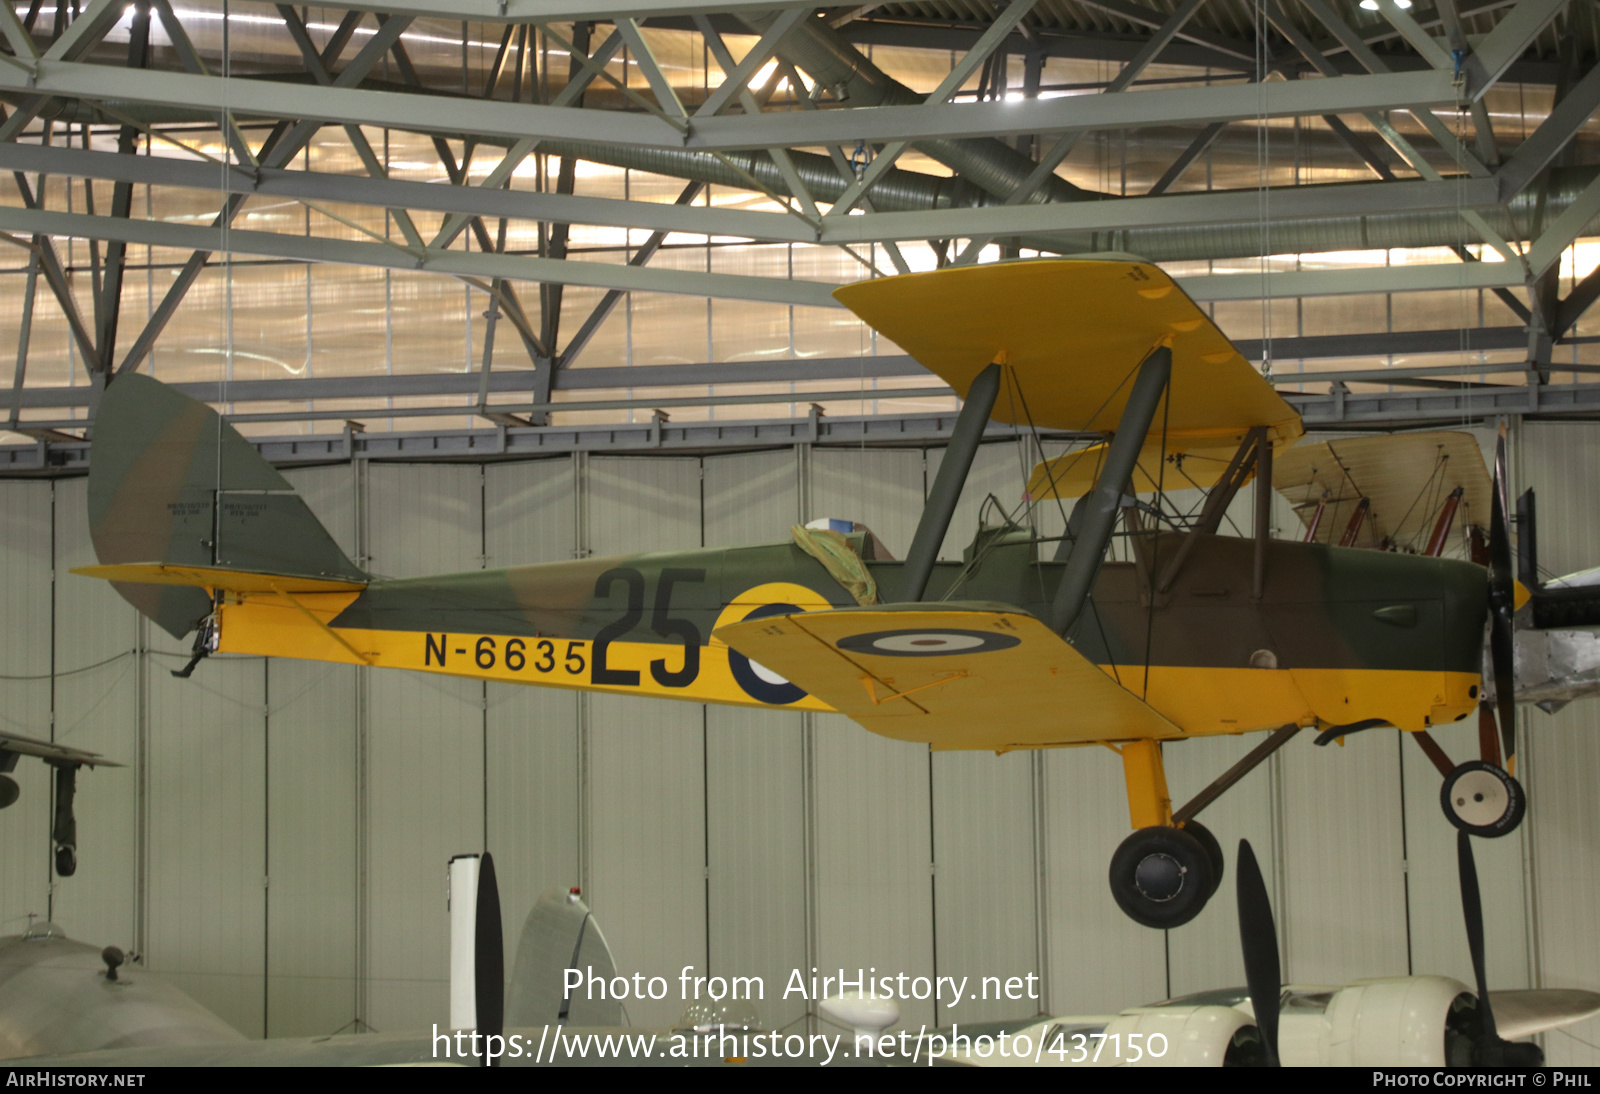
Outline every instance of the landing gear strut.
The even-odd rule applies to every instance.
[[[54,764],[56,788],[55,812],[52,835],[55,846],[55,873],[61,877],[70,877],[75,873],[77,864],[75,852],[76,836],[76,824],[73,806],[75,794],[77,772],[80,765],[73,763]]]
[[[1266,759],[1299,731],[1298,725],[1283,726],[1175,813],[1168,796],[1159,743],[1151,740],[1126,743],[1118,751],[1122,757],[1134,832],[1124,840],[1113,856],[1108,874],[1113,897],[1130,919],[1158,930],[1180,926],[1195,918],[1218,888],[1224,875],[1224,856],[1218,840],[1193,817]]]

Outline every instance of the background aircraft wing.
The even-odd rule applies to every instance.
[[[894,605],[769,617],[718,628],[715,636],[769,670],[778,673],[872,731],[892,738],[928,742],[936,749],[1012,749],[1135,739],[1183,737],[1182,731],[1029,614],[1004,604]]]
[[[104,759],[100,754],[72,748],[58,744],[0,731],[0,752],[38,757],[48,762],[76,763],[92,767],[99,766],[120,767],[125,765]]]
[[[1273,483],[1309,527],[1321,499],[1327,502],[1315,539],[1316,543],[1339,544],[1362,497],[1369,499],[1370,507],[1353,546],[1378,547],[1386,542],[1422,551],[1444,501],[1456,487],[1464,489],[1456,526],[1489,525],[1492,484],[1477,441],[1472,435],[1452,431],[1345,438],[1299,445],[1274,457]]]

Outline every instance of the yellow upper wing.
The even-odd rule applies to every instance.
[[[1123,687],[1033,616],[1007,606],[942,604],[849,609],[758,619],[719,628],[713,636],[819,698],[873,732],[897,739],[929,743],[935,749],[1007,750],[1105,741],[1182,737],[1184,732]]]
[[[1171,344],[1173,357],[1169,407],[1156,415],[1151,435],[1238,437],[1249,427],[1267,426],[1276,447],[1291,443],[1304,433],[1299,416],[1240,354],[1203,311],[1157,266],[1131,258],[1029,260],[960,267],[862,282],[837,289],[834,297],[965,396],[976,375],[993,361],[1002,360],[1013,372],[1018,391],[1002,390],[992,415],[996,421],[1055,429],[1114,432],[1123,411],[1135,368],[1157,344]]]

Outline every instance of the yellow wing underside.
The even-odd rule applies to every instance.
[[[1343,438],[1299,445],[1275,458],[1274,485],[1308,526],[1320,500],[1327,501],[1327,511],[1318,529],[1317,543],[1338,543],[1349,517],[1362,497],[1370,499],[1370,509],[1355,546],[1378,547],[1388,539],[1408,544],[1426,538],[1444,498],[1457,487],[1463,490],[1462,505],[1457,517],[1457,527],[1488,524],[1493,486],[1478,443],[1472,435],[1455,431]]]
[[[896,739],[929,743],[934,749],[981,749],[999,751],[1097,742],[1183,737],[1183,731],[1124,688],[1031,615],[1001,606],[942,607],[853,609],[766,618],[720,627],[714,636],[787,679],[873,732]]]
[[[1221,480],[1243,438],[1243,434],[1213,438],[1150,437],[1143,444],[1128,492],[1139,494],[1190,489],[1211,489]],[[1096,444],[1037,464],[1029,480],[1026,495],[1028,500],[1075,499],[1088,493],[1095,485],[1108,448],[1107,444]],[[1247,483],[1255,477],[1252,469],[1243,481]]]

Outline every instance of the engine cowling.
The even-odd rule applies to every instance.
[[[1249,1016],[1232,1006],[1204,1005],[1140,1008],[1125,1013],[1107,1024],[1099,1063],[1130,1066],[1214,1067],[1253,1061],[1260,1043],[1259,1035]],[[1159,1056],[1153,1049],[1152,1040],[1165,1047]]]
[[[1328,992],[1289,992],[1281,1017],[1280,1052],[1284,1065],[1331,1066],[1393,1066],[1436,1067],[1463,1062],[1452,1058],[1449,1041],[1462,1039],[1471,1024],[1460,1020],[1474,1010],[1477,1001],[1465,984],[1444,976],[1409,977],[1365,980]]]

